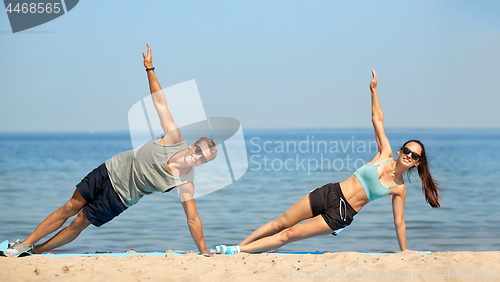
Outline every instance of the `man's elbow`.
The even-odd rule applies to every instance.
[[[193,226],[195,225],[197,221],[197,217],[193,217],[191,218],[187,218],[187,222],[189,226]]]
[[[155,108],[155,109],[160,110],[164,110],[168,108],[166,100],[153,99],[153,104]]]

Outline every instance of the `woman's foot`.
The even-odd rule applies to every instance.
[[[240,249],[238,245],[233,246],[219,245],[217,247],[216,245],[216,250],[221,254],[233,255],[239,253],[240,253]]]

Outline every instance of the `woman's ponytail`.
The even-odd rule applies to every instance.
[[[428,161],[425,152],[425,148],[423,144],[418,140],[411,140],[404,143],[403,147],[409,143],[414,142],[420,145],[422,150],[420,155],[419,164],[417,167],[417,170],[422,183],[422,190],[425,196],[427,203],[429,203],[431,207],[436,208],[440,207],[439,201],[440,197],[439,194],[441,190],[438,186],[438,182],[434,179],[430,173],[429,168]],[[413,167],[410,171],[414,171]]]

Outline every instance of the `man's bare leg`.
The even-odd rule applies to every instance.
[[[53,237],[44,243],[36,246],[34,249],[34,254],[39,254],[67,244],[74,240],[83,230],[91,224],[89,220],[86,217],[82,210],[75,219],[74,219],[70,225],[62,230]]]
[[[35,230],[32,234],[27,237],[24,241],[30,247],[44,237],[60,228],[64,224],[68,218],[77,214],[87,203],[80,193],[76,188],[75,191],[71,199],[61,207],[46,218]]]

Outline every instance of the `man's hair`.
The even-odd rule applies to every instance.
[[[208,161],[214,160],[218,153],[218,149],[216,144],[211,138],[205,137],[201,137],[194,143],[199,145],[201,141],[202,142],[205,142],[208,146],[210,150],[211,156],[212,156],[210,160],[209,158]]]

